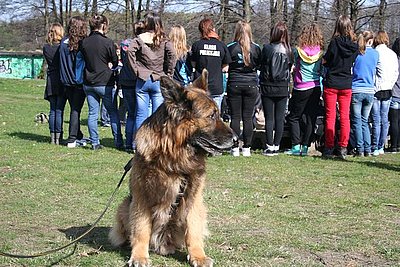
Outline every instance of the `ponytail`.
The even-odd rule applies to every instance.
[[[359,47],[359,52],[363,55],[365,54],[367,43],[370,40],[374,38],[373,32],[369,31],[365,31],[361,33],[360,33],[358,37],[358,42],[357,40]]]
[[[366,42],[362,33],[361,32],[358,36],[358,40],[357,40],[359,48],[359,52],[363,55],[365,54],[366,46]]]

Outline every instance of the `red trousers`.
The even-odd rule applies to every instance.
[[[336,103],[338,103],[338,106],[340,118],[340,133],[338,141],[338,145],[341,147],[347,147],[349,139],[350,133],[350,106],[352,93],[352,89],[344,89],[324,88],[324,92],[325,116],[325,147],[329,149],[333,148],[335,144],[335,135],[336,113]]]

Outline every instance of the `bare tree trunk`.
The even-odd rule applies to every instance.
[[[277,22],[282,20],[283,18],[283,0],[270,0],[270,7],[271,23],[271,27],[273,27]]]
[[[165,0],[161,0],[160,3],[159,9],[158,11],[160,16],[162,16],[163,12],[164,14],[165,6]]]
[[[63,17],[64,19],[63,8],[63,1],[61,0],[59,0],[59,5],[60,17],[60,21],[61,25],[65,26],[64,25],[64,21]]]
[[[125,9],[124,24],[125,28],[124,35],[125,39],[128,38],[129,34],[128,31],[129,33],[129,26],[130,18],[129,20],[130,10],[130,2],[129,0],[125,0]]]
[[[98,2],[97,0],[93,0],[92,5],[92,13],[91,11],[92,15],[99,13],[98,12]]]
[[[251,17],[250,0],[243,0],[243,18],[246,22],[250,22],[251,18]]]
[[[53,12],[53,16],[55,20],[55,21],[59,21],[57,11],[57,6],[55,0],[52,0],[52,5],[53,9],[51,10],[53,10],[52,14]]]
[[[220,13],[220,23],[221,27],[219,28],[218,33],[220,37],[221,41],[225,42],[226,37],[226,22],[228,15],[228,10],[229,0],[221,0]]]
[[[357,26],[358,15],[359,13],[360,1],[356,0],[350,0],[350,21],[351,19],[353,29],[355,30]]]
[[[134,21],[138,21],[141,20],[142,16],[142,0],[139,0],[138,3],[137,11],[136,16],[136,20]]]
[[[349,5],[349,1],[351,0],[335,0],[335,9],[336,7],[335,14],[336,16],[343,15],[348,15]]]
[[[385,26],[386,19],[385,15],[386,7],[387,9],[387,4],[386,0],[380,0],[379,11],[379,30],[384,30]]]
[[[64,11],[65,15],[65,23],[66,21],[65,25],[66,25],[68,20],[68,16],[69,10],[68,12],[69,6],[69,1],[72,1],[70,0],[65,0],[65,13]]]
[[[288,0],[283,0],[283,20],[286,22],[288,22]]]
[[[49,27],[49,15],[48,4],[48,0],[44,0],[44,18],[45,26],[44,24],[45,32],[46,32]]]
[[[314,17],[314,21],[316,22],[318,21],[319,11],[320,4],[320,0],[316,0],[315,7]]]
[[[291,41],[292,45],[294,44],[296,39],[297,39],[298,35],[300,32],[301,19],[302,5],[302,1],[304,0],[294,0],[293,18],[291,32],[290,37],[291,35]]]
[[[131,22],[133,28],[135,26],[133,26],[136,21],[136,14],[134,0],[129,0],[130,2],[130,10]]]
[[[72,4],[73,0],[69,0],[69,10],[68,17],[68,21],[71,19],[72,15]]]
[[[89,0],[84,0],[84,17],[87,18],[89,13]]]
[[[148,13],[150,9],[150,0],[147,0],[146,3],[146,10],[145,8],[146,13]]]

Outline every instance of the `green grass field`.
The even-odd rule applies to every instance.
[[[400,266],[400,154],[386,155],[376,158],[350,158],[346,161],[325,160],[317,156],[303,158],[284,155],[267,158],[255,152],[251,158],[236,158],[226,155],[208,158],[208,181],[204,198],[209,210],[209,225],[210,235],[207,240],[206,251],[215,261],[215,266]],[[98,151],[82,148],[70,149],[66,147],[49,145],[48,124],[36,124],[33,119],[38,112],[48,112],[48,102],[43,100],[44,80],[29,81],[0,79],[0,250],[8,253],[33,254],[64,245],[88,228],[101,212],[122,175],[124,166],[132,155],[112,148],[111,128],[99,128],[102,141],[106,148]],[[124,266],[130,255],[129,248],[113,249],[107,239],[117,205],[128,192],[126,180],[104,218],[91,234],[79,242],[74,252],[73,247],[47,256],[34,259],[13,259],[0,256],[0,266]],[[151,253],[152,266],[187,266],[185,251],[169,257],[162,257]],[[82,115],[84,133],[87,137],[87,104]],[[69,109],[67,104],[64,129],[68,129]]]

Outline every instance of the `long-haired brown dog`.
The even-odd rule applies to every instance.
[[[207,72],[205,69],[202,74],[191,86],[184,88],[165,76],[161,80],[161,89],[164,99],[164,104],[148,119],[144,123],[138,132],[136,138],[137,150],[134,157],[130,180],[130,196],[126,197],[118,209],[115,224],[109,235],[110,240],[116,247],[128,242],[132,248],[129,266],[150,266],[149,249],[161,255],[173,254],[178,249],[187,248],[189,261],[192,266],[205,267],[213,266],[213,260],[205,255],[204,248],[204,238],[207,232],[206,209],[203,202],[203,193],[205,178],[205,161],[208,154],[228,149],[233,145],[233,134],[229,127],[221,121],[218,109],[214,102],[207,94]]]

